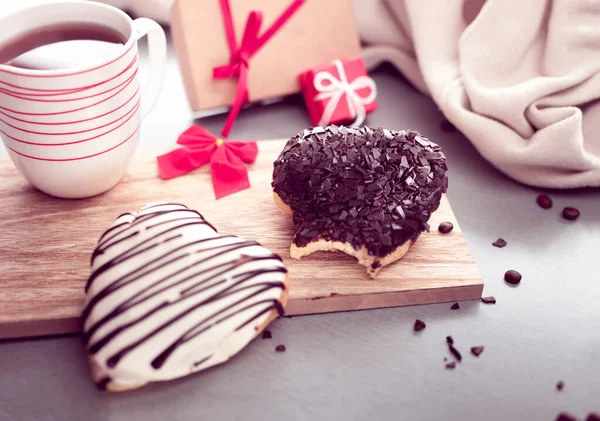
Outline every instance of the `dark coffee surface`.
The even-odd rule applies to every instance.
[[[42,50],[54,44],[60,44],[61,54],[66,56],[73,55],[72,61],[76,63],[78,52],[82,47],[68,49],[77,41],[90,41],[85,44],[85,49],[98,49],[103,55],[114,43],[114,51],[126,42],[124,36],[110,27],[98,24],[82,23],[68,23],[62,24],[42,26],[12,39],[0,45],[0,63],[19,67],[19,60],[13,63],[12,61],[33,50]],[[97,59],[102,60],[102,56]]]
[[[351,128],[330,126],[326,128],[319,127],[305,130],[289,140],[274,166],[273,189],[294,212],[295,233],[294,242],[299,248],[320,239],[350,243],[357,250],[365,244],[370,255],[381,257],[388,254],[407,241],[416,239],[422,231],[429,230],[428,221],[432,212],[438,208],[442,195],[447,189],[448,184],[444,154],[438,146],[412,131],[393,131],[380,128]]]

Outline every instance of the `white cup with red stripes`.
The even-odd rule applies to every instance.
[[[27,8],[0,19],[0,57],[4,63],[3,51],[12,48],[11,55],[16,56],[64,35],[52,33],[59,28],[71,27],[81,31],[95,31],[101,25],[122,40],[110,56],[103,56],[91,65],[73,68],[42,70],[19,67],[9,64],[0,64],[0,135],[7,151],[14,164],[30,183],[45,193],[62,198],[82,198],[97,195],[114,187],[123,177],[139,140],[141,120],[154,105],[160,93],[166,60],[166,40],[162,28],[155,22],[145,18],[132,20],[123,12],[111,6],[89,1],[57,1]],[[138,54],[137,41],[147,34],[148,40],[149,60],[148,83],[141,89],[138,71]],[[39,35],[40,27],[47,28],[43,36]]]

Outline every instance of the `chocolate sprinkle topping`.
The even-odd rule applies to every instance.
[[[454,228],[452,223],[450,222],[443,222],[439,224],[438,231],[443,234],[445,234],[450,233],[453,229]]]
[[[538,205],[544,209],[548,209],[552,208],[553,204],[553,203],[552,199],[547,195],[545,194],[541,194],[537,197],[536,201]]]
[[[277,345],[275,349],[277,353],[278,352],[285,352],[286,350],[286,346],[282,344],[278,345]]]
[[[421,321],[422,320],[416,319],[414,325],[414,331],[419,331],[423,330],[426,326],[425,322]]]
[[[266,329],[262,332],[262,339],[271,339],[272,337],[272,332]]]
[[[481,300],[483,303],[488,304],[495,304],[496,302],[496,301],[495,297],[491,296],[487,296],[489,297],[482,297]]]
[[[460,309],[460,307],[459,303],[455,302],[457,303],[454,303],[451,307],[452,310],[456,310]]]
[[[447,369],[455,369],[456,365],[456,363],[454,362],[450,362],[445,365],[446,370]]]
[[[507,243],[503,238],[499,238],[494,242],[491,244],[496,247],[501,248],[505,247],[507,244]]]
[[[580,215],[580,211],[576,208],[572,207],[565,207],[562,212],[562,217],[565,219],[573,221],[574,220],[578,219]]]
[[[474,346],[472,347],[471,348],[471,352],[474,356],[478,357],[484,350],[484,346]]]
[[[556,388],[559,392],[560,391],[564,388],[564,382],[561,380],[559,380],[556,384]]]
[[[508,283],[512,285],[518,285],[522,279],[522,275],[517,271],[513,270],[509,270],[505,273],[504,278],[504,280]]]
[[[412,131],[393,131],[380,128],[373,129],[368,127],[354,128],[330,126],[307,129],[290,139],[275,162],[272,185],[275,193],[293,210],[295,230],[294,244],[300,248],[317,240],[339,241],[349,243],[358,251],[364,244],[371,256],[384,257],[409,240],[416,240],[423,231],[429,228],[427,224],[431,214],[438,208],[443,193],[447,190],[448,180],[445,174],[447,169],[440,147]]]

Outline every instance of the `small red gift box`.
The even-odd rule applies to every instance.
[[[300,84],[311,121],[314,126],[323,126],[331,124],[353,122],[353,125],[359,125],[363,123],[366,114],[377,109],[376,98],[376,86],[373,80],[368,75],[361,57],[355,57],[334,61],[314,68],[299,75]]]

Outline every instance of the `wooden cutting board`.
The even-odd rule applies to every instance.
[[[32,188],[7,159],[0,159],[0,274],[0,338],[19,337],[77,332],[80,328],[79,316],[84,303],[83,287],[90,272],[89,261],[97,239],[112,223],[117,216],[127,211],[136,211],[148,202],[167,201],[183,203],[199,211],[222,233],[233,233],[241,237],[258,240],[266,247],[283,256],[289,271],[291,282],[290,300],[286,309],[288,315],[318,313],[477,299],[481,297],[483,283],[449,203],[444,196],[440,207],[431,218],[432,232],[423,234],[401,261],[383,269],[376,280],[370,279],[365,269],[352,258],[340,252],[320,252],[298,261],[289,258],[289,247],[293,230],[292,221],[274,205],[270,185],[273,163],[283,146],[281,141],[259,141],[260,152],[256,163],[249,166],[252,188],[215,202],[208,168],[201,168],[186,176],[167,181],[159,180],[154,158],[156,154],[138,156],[125,179],[113,190],[98,197],[82,200],[63,200],[50,197]],[[436,229],[441,221],[451,221],[455,228],[450,234],[442,235]]]

